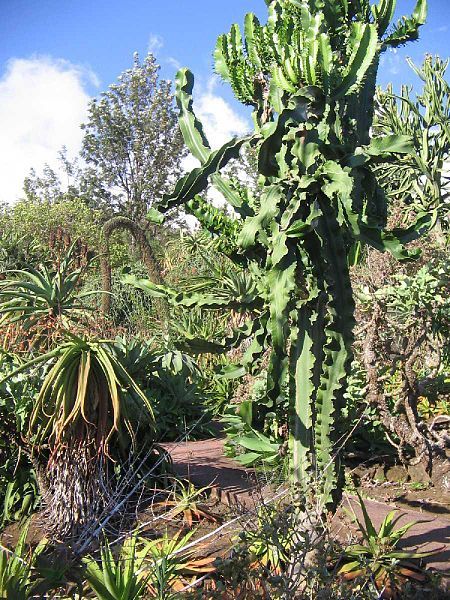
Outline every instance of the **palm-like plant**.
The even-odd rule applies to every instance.
[[[47,467],[47,512],[53,528],[60,536],[74,533],[80,528],[95,521],[110,499],[109,492],[114,456],[118,457],[135,446],[135,432],[139,426],[147,430],[154,424],[152,408],[147,398],[134,381],[111,350],[109,341],[90,341],[71,335],[69,339],[54,350],[28,362],[12,373],[10,377],[39,363],[47,363],[51,366],[43,382],[30,418],[28,436],[37,453],[44,447],[51,452]],[[109,445],[114,435],[114,449]]]
[[[30,267],[26,270],[17,270],[8,272],[15,278],[8,278],[0,283],[0,325],[19,324],[25,336],[34,338],[34,345],[52,334],[56,330],[78,323],[89,308],[84,302],[85,298],[97,294],[98,291],[81,292],[79,287],[86,268],[76,265],[77,257],[77,243],[70,248],[57,268],[53,270],[44,264],[36,269]]]

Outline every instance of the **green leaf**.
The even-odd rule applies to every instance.
[[[237,443],[243,447],[249,450],[256,452],[263,452],[267,453],[278,452],[279,446],[270,442],[270,440],[261,434],[250,437],[246,436],[240,437],[236,439]]]
[[[193,156],[199,160],[202,165],[210,158],[211,150],[208,141],[204,133],[202,125],[195,115],[193,108],[193,103],[192,94],[194,83],[194,77],[190,70],[184,68],[178,71],[176,78],[176,100],[180,112],[179,117],[179,125],[185,142]]]
[[[268,225],[278,212],[278,208],[283,196],[283,187],[277,184],[265,189],[261,197],[261,203],[259,212],[253,217],[248,217],[245,221],[241,231],[238,237],[237,243],[241,248],[246,249],[254,245],[256,241],[256,236]]]
[[[388,135],[388,136],[373,138],[369,146],[364,147],[364,153],[370,156],[379,156],[385,154],[393,154],[397,153],[402,154],[415,154],[415,149],[413,137],[406,135]]]
[[[151,223],[158,224],[162,224],[164,221],[164,215],[154,208],[153,207],[148,210],[146,217]]]
[[[242,145],[250,141],[251,137],[236,139],[229,141],[219,149],[211,153],[208,159],[203,166],[196,168],[179,180],[172,194],[165,194],[161,202],[158,207],[162,212],[191,200],[207,188],[209,177],[227,165],[230,160],[238,158]]]

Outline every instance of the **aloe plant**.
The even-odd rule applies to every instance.
[[[136,438],[139,433],[140,444],[152,442],[151,432],[154,426],[154,416],[151,403],[111,350],[111,343],[105,340],[88,340],[66,333],[67,340],[49,353],[41,355],[23,364],[0,380],[0,385],[39,364],[46,365],[47,371],[33,404],[25,439],[32,458],[45,460],[45,471],[39,479],[40,492],[45,498],[48,525],[51,532],[60,537],[69,537],[94,524],[111,500],[116,458],[122,459],[136,448]],[[147,430],[151,434],[143,437],[142,430]]]
[[[397,524],[404,515],[396,510],[389,512],[384,518],[378,530],[375,527],[359,492],[358,499],[362,515],[362,520],[348,511],[358,529],[358,533],[362,538],[361,542],[349,545],[344,549],[338,564],[337,573],[344,581],[360,580],[362,589],[371,581],[382,598],[398,598],[402,588],[409,579],[421,582],[426,581],[426,575],[420,565],[410,562],[437,554],[440,550],[436,550],[428,552],[416,552],[401,550],[398,546],[408,531],[422,521],[409,522],[396,528]]]
[[[237,24],[218,39],[215,54],[216,72],[231,85],[237,99],[253,108],[254,133],[231,141],[213,152],[193,109],[192,93],[194,81],[191,71],[182,68],[177,75],[176,96],[180,113],[179,122],[187,146],[201,164],[179,180],[172,194],[166,194],[148,216],[153,222],[162,222],[168,209],[182,205],[216,238],[216,247],[250,274],[253,280],[252,293],[231,299],[195,291],[183,293],[128,276],[127,281],[176,306],[231,309],[252,314],[254,318],[225,339],[218,351],[224,351],[251,336],[251,343],[239,365],[223,374],[236,377],[248,371],[257,372],[266,349],[271,349],[266,392],[274,403],[280,402],[288,380],[291,403],[294,481],[308,489],[312,477],[320,483],[315,488],[327,506],[339,495],[340,470],[336,458],[338,441],[347,431],[339,416],[352,356],[354,304],[347,259],[355,242],[361,241],[404,260],[413,256],[403,245],[429,230],[434,223],[432,211],[422,211],[408,229],[387,231],[387,200],[374,172],[376,166],[413,151],[412,139],[406,135],[390,135],[371,140],[377,68],[383,51],[415,39],[427,13],[426,0],[418,0],[412,16],[392,24],[396,0],[383,0],[372,6],[368,0],[267,0],[268,22],[262,25],[254,14],[247,14],[243,34]],[[257,196],[235,179],[223,175],[223,169],[247,144],[257,151],[260,192]],[[234,213],[213,206],[201,193],[211,184],[223,194]]]

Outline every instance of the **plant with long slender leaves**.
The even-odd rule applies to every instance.
[[[79,260],[78,252],[78,244],[74,242],[55,270],[44,264],[37,268],[31,268],[7,272],[15,278],[8,278],[0,283],[0,326],[5,326],[17,324],[21,327],[22,338],[32,339],[31,345],[35,345],[44,341],[48,344],[54,332],[60,332],[60,328],[72,326],[80,322],[90,308],[84,300],[89,297],[99,293],[98,291],[81,292],[81,282],[86,269],[85,265],[80,266],[76,264]]]
[[[425,552],[416,552],[401,550],[398,546],[402,539],[409,530],[416,525],[419,521],[410,522],[396,527],[403,515],[396,510],[390,511],[383,520],[377,530],[368,513],[365,504],[358,493],[359,506],[362,514],[362,520],[353,513],[353,520],[357,523],[359,533],[362,537],[361,542],[347,546],[344,550],[336,571],[341,578],[346,581],[360,580],[362,589],[366,586],[368,582],[373,582],[381,598],[400,598],[400,590],[408,580],[426,582],[426,575],[417,563],[411,562],[436,554],[437,551]]]
[[[436,223],[433,211],[422,211],[406,230],[387,230],[387,198],[375,175],[375,166],[415,151],[409,135],[392,135],[371,139],[377,69],[382,52],[417,38],[427,12],[426,0],[418,0],[412,16],[401,20],[392,26],[396,2],[392,0],[348,2],[344,0],[266,0],[269,16],[264,25],[251,13],[246,16],[243,36],[237,24],[218,40],[215,52],[216,71],[231,85],[238,100],[253,107],[254,134],[231,141],[213,152],[193,111],[192,93],[194,77],[186,68],[177,74],[177,101],[180,112],[179,122],[188,148],[202,164],[180,180],[172,193],[165,195],[148,216],[154,222],[162,221],[167,210],[180,205],[198,218],[203,228],[217,238],[216,247],[251,275],[256,293],[232,302],[212,294],[186,293],[128,277],[129,282],[177,306],[230,309],[251,312],[255,317],[223,341],[222,350],[238,345],[246,337],[252,340],[239,365],[223,374],[237,377],[249,370],[257,373],[267,347],[271,350],[267,379],[267,396],[275,405],[283,400],[283,389],[290,389],[294,481],[308,489],[314,489],[326,506],[339,498],[338,441],[347,431],[340,419],[343,395],[351,363],[354,315],[354,304],[347,259],[355,242],[361,241],[403,260],[414,256],[403,245],[425,233]],[[257,150],[260,194],[255,195],[242,185],[220,173],[247,143]],[[220,191],[234,210],[232,214],[211,204],[201,193],[211,184]],[[318,486],[307,486],[312,479],[318,480]]]
[[[68,340],[49,353],[40,356],[22,365],[6,378],[10,378],[40,363],[45,363],[50,365],[34,404],[29,420],[27,437],[36,454],[44,450],[50,453],[46,471],[45,495],[47,502],[47,510],[50,526],[60,535],[69,535],[95,520],[109,500],[108,493],[110,479],[114,470],[114,456],[124,458],[135,445],[135,435],[140,430],[146,431],[154,425],[153,411],[150,402],[110,349],[110,343],[103,341],[90,341],[71,335]],[[110,446],[114,435],[114,447]]]
[[[47,543],[47,539],[43,539],[32,551],[26,543],[29,527],[29,520],[21,530],[14,550],[5,547],[0,544],[0,598],[5,599],[24,600],[28,600],[35,597],[38,592],[38,585],[42,589],[42,587],[50,588],[52,583],[57,583],[49,576],[56,576],[56,571],[48,574],[49,577],[47,581],[43,581],[44,586],[40,585],[42,583],[37,563],[38,558],[45,548]],[[60,578],[56,577],[59,584]]]
[[[142,566],[142,572],[147,578],[150,597],[159,600],[175,600],[180,597],[183,591],[192,584],[192,589],[195,589],[195,580],[204,573],[211,573],[215,571],[215,556],[209,556],[205,558],[198,557],[198,552],[202,547],[201,543],[197,546],[195,551],[187,547],[196,532],[195,528],[187,532],[180,530],[173,534],[167,530],[156,539],[148,540],[141,538],[139,542],[138,557],[144,557],[144,562]]]
[[[137,536],[134,534],[125,540],[116,559],[109,543],[106,539],[100,549],[100,564],[94,557],[90,556],[84,559],[86,581],[98,600],[137,600],[144,597],[148,578],[143,576],[141,570],[146,556],[137,554]]]

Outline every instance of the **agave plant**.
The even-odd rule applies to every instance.
[[[188,527],[192,527],[193,523],[205,520],[214,523],[220,522],[220,518],[209,511],[204,504],[206,491],[211,489],[209,485],[198,489],[191,482],[175,481],[175,487],[169,499],[168,499],[156,505],[169,509],[167,517],[175,518],[181,515],[183,516],[183,523],[187,523]]]
[[[359,532],[362,537],[362,542],[348,546],[344,549],[337,571],[338,575],[345,581],[360,580],[363,586],[370,581],[374,582],[381,599],[401,598],[401,587],[409,580],[423,582],[427,579],[422,570],[417,563],[412,562],[432,555],[440,551],[426,552],[413,552],[400,550],[397,546],[405,535],[418,521],[408,523],[400,527],[396,527],[402,516],[395,510],[388,513],[377,530],[371,520],[361,496],[358,494],[359,503],[363,517],[362,521],[354,516]]]
[[[268,22],[262,25],[254,14],[246,15],[244,36],[237,24],[218,40],[215,53],[216,71],[227,81],[240,101],[253,107],[254,134],[231,141],[213,152],[193,111],[193,74],[185,68],[177,74],[177,101],[180,112],[179,122],[186,144],[202,165],[179,180],[173,192],[165,196],[147,217],[160,223],[168,209],[182,204],[215,238],[220,251],[251,274],[256,291],[231,302],[210,294],[184,292],[127,277],[129,281],[176,306],[231,309],[252,313],[253,318],[223,341],[221,351],[239,345],[243,339],[252,338],[240,364],[223,374],[237,377],[248,371],[258,372],[268,347],[271,352],[267,376],[267,395],[274,403],[283,402],[283,390],[289,388],[294,480],[307,490],[312,479],[326,506],[339,498],[341,476],[337,457],[338,441],[347,432],[340,416],[352,355],[354,301],[349,277],[348,256],[358,240],[402,259],[413,258],[403,245],[428,231],[436,223],[433,212],[424,211],[404,230],[387,230],[387,199],[375,173],[375,166],[415,151],[409,135],[389,135],[371,140],[377,70],[382,52],[417,38],[427,12],[426,0],[418,0],[412,16],[393,23],[396,0],[348,2],[344,0],[267,0]],[[260,193],[255,196],[248,188],[224,176],[222,170],[249,144],[257,150]],[[214,206],[201,194],[211,182],[233,208],[233,214]]]
[[[135,433],[139,427],[145,431],[154,424],[153,412],[149,400],[110,350],[110,343],[103,341],[90,341],[71,335],[68,340],[52,351],[25,363],[8,376],[9,378],[39,363],[51,363],[50,367],[38,394],[29,420],[28,437],[35,453],[39,453],[41,448],[49,448],[50,456],[47,466],[45,496],[49,521],[52,528],[60,536],[72,534],[80,528],[93,523],[108,502],[108,482],[113,470],[113,458],[135,446]],[[110,444],[114,435],[114,449]]]
[[[197,530],[193,529],[185,534],[181,529],[173,535],[166,530],[162,536],[152,540],[140,539],[140,548],[138,555],[145,558],[142,568],[144,575],[148,577],[148,586],[150,597],[159,600],[175,600],[180,597],[178,593],[183,591],[187,587],[194,584],[198,575],[215,572],[214,555],[206,558],[196,558],[193,551],[185,548]],[[198,545],[196,551],[200,550]]]
[[[87,297],[97,294],[97,291],[81,292],[80,287],[85,268],[74,266],[77,259],[77,243],[74,243],[63,258],[57,269],[53,271],[45,264],[36,269],[30,267],[26,270],[19,270],[7,272],[15,277],[6,279],[0,283],[0,325],[8,325],[17,324],[21,326],[23,336],[34,338],[35,344],[52,336],[53,332],[80,322],[83,316],[89,308],[84,302]]]

